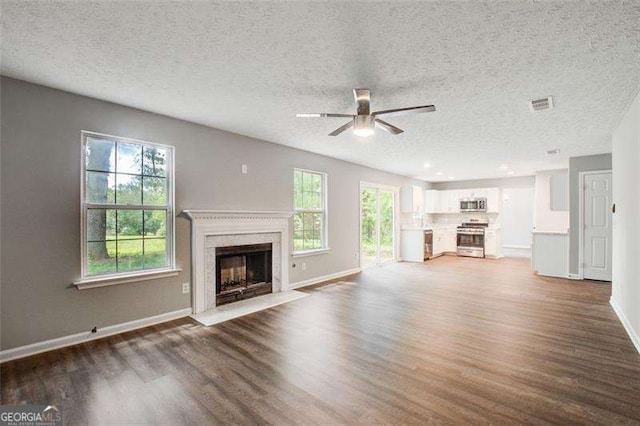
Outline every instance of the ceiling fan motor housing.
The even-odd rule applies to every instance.
[[[354,117],[354,132],[357,134],[366,135],[374,132],[375,124],[375,118],[371,115],[358,115]]]

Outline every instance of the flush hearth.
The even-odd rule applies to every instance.
[[[216,306],[222,305],[266,294],[272,293],[272,242],[263,244],[243,245],[216,248]]]

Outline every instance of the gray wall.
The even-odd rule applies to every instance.
[[[2,237],[0,289],[1,329],[0,349],[4,350],[40,341],[173,311],[190,306],[190,296],[181,294],[181,283],[190,281],[190,228],[187,219],[176,218],[176,264],[184,270],[176,277],[79,291],[69,285],[80,277],[80,181],[81,129],[167,144],[175,146],[176,212],[189,209],[292,210],[293,167],[328,172],[329,238],[331,253],[296,260],[307,262],[307,270],[291,269],[291,281],[295,282],[357,267],[359,231],[359,180],[396,185],[425,183],[326,157],[175,119],[8,78],[1,78],[1,227]],[[249,173],[243,176],[239,170],[242,163],[249,165]]]
[[[569,259],[569,272],[573,274],[578,274],[579,270],[579,178],[579,173],[587,171],[608,170],[612,169],[612,154],[595,155],[569,158],[569,202],[570,206],[569,231],[570,242]]]
[[[524,176],[522,177],[510,177],[490,179],[469,180],[463,181],[459,181],[437,182],[431,183],[431,188],[438,190],[468,189],[481,188],[533,188],[535,183],[535,176]]]

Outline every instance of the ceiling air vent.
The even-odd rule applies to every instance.
[[[542,111],[552,109],[553,107],[553,100],[551,96],[543,98],[528,101],[529,102],[529,106],[532,112]]]

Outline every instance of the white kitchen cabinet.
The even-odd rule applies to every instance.
[[[416,229],[401,229],[400,252],[400,256],[403,261],[414,262],[424,262],[424,229],[414,228]]]
[[[446,229],[445,239],[445,244],[446,250],[444,251],[453,253],[457,252],[457,230],[454,228],[450,229]]]
[[[502,234],[500,229],[485,229],[485,256],[493,258],[499,258],[503,257],[502,250]]]
[[[481,188],[479,189],[468,189],[458,190],[459,192],[459,198],[486,198],[487,196],[487,189],[485,188]]]
[[[419,186],[411,185],[407,185],[402,187],[401,199],[402,203],[401,204],[403,213],[423,213],[423,189]]]
[[[472,190],[468,189],[460,189],[462,190],[458,190],[458,192],[459,198],[463,199],[464,198],[471,198],[472,196]]]
[[[445,240],[446,230],[442,229],[433,229],[433,252],[434,256],[437,255],[443,254],[446,250]]]
[[[460,194],[460,190],[447,190],[443,191],[440,191],[439,198],[439,213],[455,213],[459,212],[460,204],[459,206]]]
[[[502,209],[502,196],[500,188],[487,188],[485,197],[487,198],[487,213],[500,213]]]
[[[439,193],[442,191],[434,190],[425,190],[423,199],[424,209],[424,213],[439,213]]]
[[[471,191],[471,197],[474,198],[488,198],[488,193],[490,189],[491,188],[481,188],[479,189],[475,189]]]
[[[449,229],[442,228],[438,229],[433,229],[433,249],[434,255],[438,255],[446,253],[455,253],[457,248],[457,238],[456,229]]]

